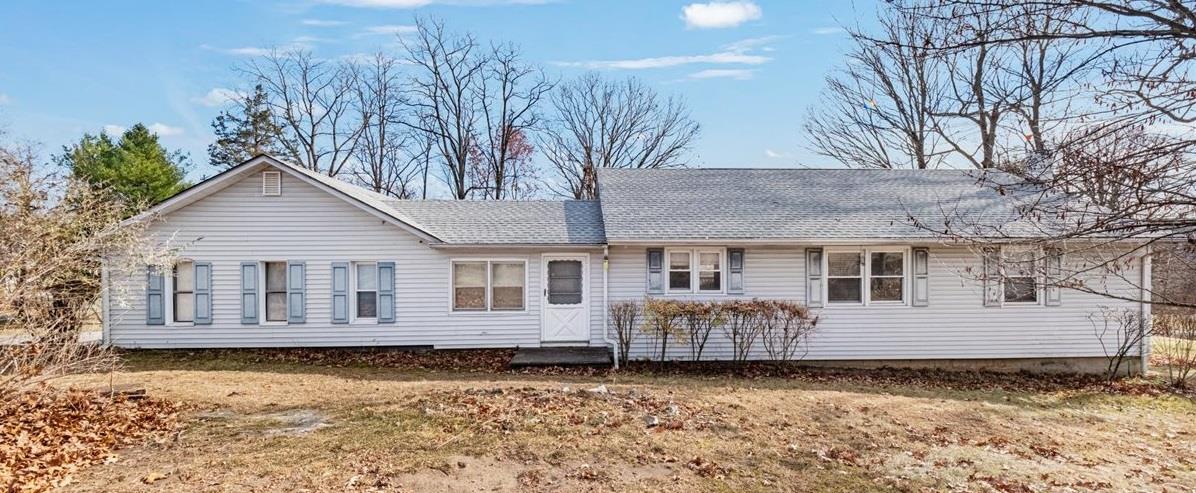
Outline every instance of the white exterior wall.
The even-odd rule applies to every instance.
[[[325,191],[283,173],[282,196],[261,197],[259,172],[253,172],[234,184],[164,217],[151,231],[160,238],[174,238],[170,244],[183,247],[179,257],[213,263],[213,323],[209,325],[177,324],[145,325],[145,272],[110,272],[110,283],[125,283],[127,295],[110,301],[108,342],[121,347],[155,348],[431,345],[440,348],[535,347],[541,344],[541,254],[546,253],[580,253],[589,254],[591,341],[602,342],[602,249],[543,248],[432,249],[412,234],[384,221]],[[306,262],[306,323],[285,325],[242,325],[240,309],[240,262],[263,260],[297,260]],[[450,258],[527,259],[526,311],[517,312],[455,313],[450,310]],[[392,260],[396,263],[395,323],[331,324],[331,262]]]
[[[962,272],[982,272],[981,259],[967,248],[930,247],[929,307],[895,306],[828,305],[815,311],[821,318],[816,335],[811,339],[807,360],[1010,358],[1097,357],[1105,355],[1088,315],[1101,312],[1101,307],[1139,309],[1139,304],[1064,289],[1061,306],[1027,305],[984,307],[982,285]],[[819,245],[747,247],[745,251],[744,294],[740,298],[781,298],[805,303],[805,248]],[[610,246],[610,300],[642,300],[646,295],[646,247]],[[734,349],[717,328],[704,350],[703,359],[732,359]],[[657,358],[652,338],[642,334],[632,347],[631,359]],[[1109,275],[1104,282],[1092,277],[1089,282],[1102,282],[1110,289],[1136,298],[1140,295],[1130,282]],[[670,340],[669,358],[690,359],[690,348]],[[701,299],[729,299],[730,295],[655,295],[666,298]],[[1135,261],[1128,271],[1119,274],[1126,279],[1137,279],[1140,262]],[[755,358],[766,358],[760,343]]]

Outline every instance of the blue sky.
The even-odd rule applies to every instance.
[[[15,137],[40,143],[48,155],[85,133],[143,122],[157,130],[166,146],[187,151],[196,164],[193,177],[213,174],[206,161],[206,146],[212,139],[209,123],[219,110],[219,89],[237,89],[247,85],[234,69],[253,53],[271,47],[301,46],[328,57],[397,49],[393,32],[405,30],[419,14],[439,17],[453,30],[470,31],[482,39],[518,43],[530,60],[565,78],[593,68],[612,76],[637,76],[664,93],[684,96],[703,132],[690,158],[691,165],[706,167],[834,166],[806,150],[800,127],[807,108],[816,102],[825,76],[841,59],[849,39],[838,26],[867,22],[873,12],[871,2],[838,2],[743,0],[713,6],[704,1],[626,0],[299,0],[171,2],[10,0],[0,4],[0,68],[0,123]]]

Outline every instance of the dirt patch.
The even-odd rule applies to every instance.
[[[74,472],[85,466],[116,460],[113,452],[121,447],[141,442],[151,437],[165,439],[176,426],[179,407],[171,403],[154,399],[74,389],[62,391],[45,388],[18,395],[0,405],[0,484],[9,491],[38,491],[71,483]]]
[[[312,409],[294,409],[277,412],[242,415],[228,409],[217,409],[195,413],[194,418],[203,421],[237,422],[239,426],[267,436],[281,435],[288,436],[297,436],[313,432],[331,425],[326,414],[318,410]]]

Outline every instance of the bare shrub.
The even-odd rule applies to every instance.
[[[793,360],[801,360],[808,352],[808,338],[816,329],[819,318],[815,316],[803,305],[794,302],[776,300],[759,303],[765,307],[762,314],[764,321],[761,341],[770,360],[783,363]]]
[[[0,314],[9,318],[3,329],[12,343],[0,351],[0,403],[8,402],[12,396],[45,381],[68,373],[112,368],[113,356],[102,348],[80,344],[79,335],[86,320],[99,318],[95,312],[106,289],[102,281],[101,258],[109,254],[109,268],[120,269],[131,265],[162,264],[163,249],[143,240],[144,223],[123,224],[128,208],[109,191],[91,187],[87,183],[52,173],[40,173],[34,153],[28,149],[6,150],[0,148],[0,253]],[[107,292],[109,298],[121,298],[122,292]]]
[[[1169,384],[1177,388],[1186,388],[1188,380],[1196,374],[1196,316],[1173,314],[1167,314],[1154,317],[1152,336],[1155,340],[1154,349],[1156,357],[1166,369],[1166,376]]]
[[[684,328],[682,320],[682,308],[680,303],[676,301],[648,298],[644,304],[644,319],[643,330],[653,337],[659,351],[659,361],[663,364],[667,358],[668,343],[670,338],[680,343],[685,341]]]
[[[1136,309],[1115,309],[1102,307],[1098,313],[1090,314],[1088,318],[1092,324],[1097,338],[1108,361],[1106,372],[1107,378],[1112,381],[1121,375],[1122,367],[1126,365],[1129,358],[1138,357],[1138,351],[1148,335],[1149,324]]]
[[[705,347],[714,328],[722,324],[722,315],[721,304],[713,302],[706,302],[694,301],[681,304],[683,321],[687,332],[692,361],[700,361]]]
[[[627,362],[631,346],[637,336],[642,308],[639,302],[629,300],[612,303],[609,309],[609,315],[615,330],[618,347],[618,361]]]
[[[742,363],[747,361],[757,340],[763,331],[763,325],[758,300],[746,301],[742,299],[722,303],[720,308],[723,315],[724,322],[722,326],[725,336],[731,341],[733,348],[733,362]]]

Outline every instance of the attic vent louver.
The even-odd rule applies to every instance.
[[[278,171],[266,171],[262,173],[262,196],[281,196],[281,173]]]

